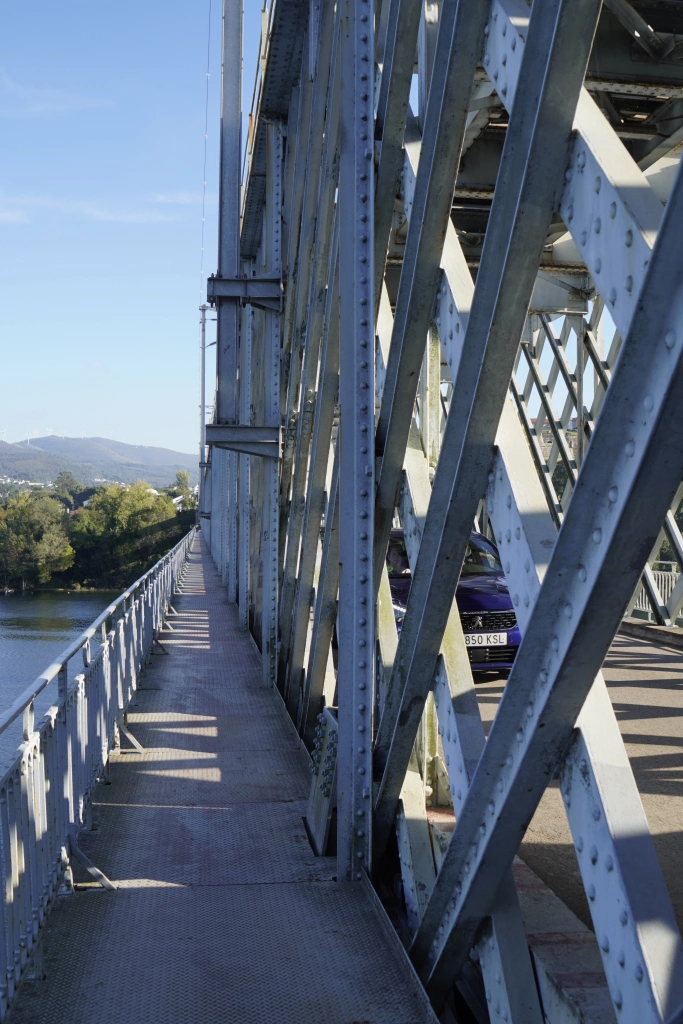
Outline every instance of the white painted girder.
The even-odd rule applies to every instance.
[[[316,560],[325,502],[325,487],[332,451],[331,447],[334,413],[338,397],[339,361],[339,291],[338,268],[338,218],[335,218],[334,233],[329,255],[328,284],[325,294],[326,309],[314,414],[310,461],[306,486],[300,560],[296,586],[291,628],[291,641],[287,669],[289,683],[287,697],[291,713],[296,717],[299,705],[307,636],[310,622],[310,612]]]
[[[520,616],[520,621],[523,622],[526,609],[533,607],[533,603],[539,586],[539,582],[536,567],[537,563],[542,572],[550,551],[554,543],[554,530],[550,517],[547,512],[547,506],[541,493],[541,502],[540,507],[543,514],[541,518],[545,517],[547,524],[545,532],[545,536],[535,538],[537,550],[537,557],[533,559],[527,545],[527,552],[520,566],[516,567],[518,571],[512,574],[515,581],[511,580],[511,591]],[[455,356],[456,372],[460,352],[457,337],[461,330],[460,321],[457,304],[455,301],[447,278],[446,278],[438,296],[438,311],[444,346],[448,354],[448,364],[453,367],[454,357]],[[642,949],[638,941],[636,936],[636,953],[629,957],[632,965],[633,977],[640,993],[646,991],[645,1002],[648,1006],[648,998],[647,994],[648,988],[647,984],[643,987],[642,983],[644,975],[644,970],[640,962],[640,958],[645,959],[642,955]],[[535,490],[540,491],[540,486],[538,478],[530,458],[530,454],[519,433],[519,424],[515,417],[516,426],[518,435],[517,439],[518,445],[521,439],[523,452],[527,456],[529,464],[526,468],[526,482],[527,486],[531,491]],[[404,200],[406,203],[406,211],[409,216],[410,210],[410,190],[414,177],[414,167],[410,166],[410,149],[408,148],[406,160],[406,166],[404,174]],[[600,820],[606,820],[609,816],[609,807],[606,812],[604,805],[602,808],[598,807],[598,802],[594,799],[592,806],[590,808],[590,814],[593,821]],[[615,980],[613,976],[611,980],[611,989],[615,1000],[615,1004],[619,1009],[624,998],[622,989],[619,986],[619,979]],[[603,916],[609,919],[615,920],[619,919],[620,923],[625,912],[628,921],[633,919],[628,917],[628,912],[622,909],[621,918],[617,916],[614,906],[610,905],[607,909],[603,909]],[[640,806],[638,794],[629,769],[626,777],[630,780],[630,794],[635,806]],[[613,726],[611,732],[612,742],[616,744],[616,748],[623,747],[615,721],[612,721]],[[507,528],[505,532],[509,535],[506,538],[502,531],[498,539],[501,546],[501,555],[505,550],[505,543],[509,541],[513,534],[511,529]],[[642,270],[646,268],[649,257],[648,251],[651,247],[653,238],[651,237],[644,240],[650,245],[645,245],[646,253],[645,257],[642,261]],[[621,324],[617,323],[623,330],[627,328],[630,321],[626,319],[628,315],[628,309],[621,317]],[[626,957],[620,947],[615,954],[618,963],[621,958],[625,963]],[[602,943],[603,949],[603,953],[606,957],[605,947],[610,948],[609,938],[606,934]],[[517,537],[524,537],[524,531],[520,524],[514,528],[517,533]],[[512,567],[509,557],[506,562],[506,572],[511,573]],[[595,883],[588,881],[586,883],[589,894],[589,899],[593,889],[590,887]],[[534,531],[538,530],[539,519],[534,516]],[[611,866],[611,872],[613,875],[615,859],[613,856],[610,862]],[[645,199],[641,207],[641,213],[644,206],[647,210],[648,199]],[[642,239],[646,232],[639,232],[637,238]],[[582,802],[575,797],[575,808]],[[619,313],[623,313],[624,305],[623,301],[619,309]],[[409,538],[411,530],[407,530],[407,543],[410,543]],[[612,720],[614,717],[610,704],[609,709]],[[439,686],[438,677],[441,673],[437,673],[437,694]],[[586,771],[585,768],[581,777],[586,779]],[[664,890],[664,902],[669,902]],[[628,902],[627,898],[624,898],[622,891],[622,902]],[[616,201],[611,199],[609,210],[613,209],[611,204]],[[654,876],[656,877],[658,868],[654,868]],[[623,756],[627,766],[629,766],[624,754]],[[615,942],[613,941],[611,946],[614,950]],[[650,996],[649,1003],[654,1002]],[[625,293],[630,297],[627,288]],[[632,244],[625,248],[633,248]],[[652,208],[651,202],[649,205],[651,212]],[[593,898],[592,902],[596,901],[597,897]],[[616,213],[612,219],[616,220]],[[404,509],[404,518],[406,515],[406,510]],[[604,683],[602,683],[602,688],[604,692]],[[606,706],[603,703],[603,712]],[[599,191],[594,194],[599,196]],[[590,718],[590,713],[585,717]],[[579,811],[574,811],[577,816]],[[661,209],[661,206],[658,211],[658,216]],[[510,413],[514,418],[514,412]],[[571,806],[571,794],[569,798]],[[625,925],[621,925],[622,929],[626,926]],[[595,235],[600,233],[594,231]],[[501,465],[501,476],[503,469]],[[454,751],[454,756],[458,756]],[[596,820],[596,815],[600,816]],[[647,833],[647,828],[645,825],[645,830]],[[590,725],[588,730],[590,734]],[[618,877],[617,874],[612,877]],[[639,1002],[642,1004],[642,998]],[[641,1019],[647,1019],[645,1016]],[[607,700],[605,691],[604,695]],[[457,248],[459,252],[459,244]],[[656,1017],[653,1019],[661,1019]],[[448,241],[446,247],[448,247]]]
[[[261,640],[263,679],[265,685],[275,685],[277,670],[279,513],[279,469],[277,460],[269,459],[263,468],[264,478],[264,498],[261,518],[262,594],[262,613]],[[264,269],[274,276],[280,276],[282,269],[282,180],[283,142],[282,127],[278,122],[266,125],[267,139],[267,192],[265,216],[266,229],[264,250],[262,254]],[[265,316],[263,351],[264,361],[263,410],[265,426],[278,426],[280,422],[280,353],[282,318],[278,312],[266,311]]]
[[[680,953],[681,942],[636,785],[603,677],[599,672],[576,724],[578,730],[560,771],[560,785],[611,995],[617,1011],[625,1010],[628,1020],[661,1022],[662,993],[671,984],[670,965]],[[498,433],[498,451],[489,482],[487,506],[522,635],[527,629],[555,541],[555,531],[530,455],[513,408],[507,404]],[[647,877],[647,896],[643,898],[642,877]]]
[[[450,791],[457,819],[485,743],[485,738],[459,613],[454,601],[443,638],[434,678],[434,696]],[[500,888],[500,892],[491,911],[493,925],[479,945],[480,956],[490,965],[484,973],[485,986],[492,1008],[499,1006],[502,1021],[505,1013],[511,1024],[532,1024],[542,1019],[514,881],[510,870]],[[416,564],[431,495],[428,462],[413,426],[407,449],[399,494],[398,510],[412,572]],[[380,593],[379,639],[384,671],[394,662],[397,647],[395,623],[381,609],[383,599],[391,603],[386,569]],[[377,354],[378,380],[382,381],[381,371],[392,328],[391,311],[387,303],[380,310],[380,322],[388,337],[378,334]],[[384,736],[382,722],[393,722],[395,705],[401,695],[389,689],[384,699],[377,740],[380,746],[389,744],[389,731]],[[399,845],[408,843],[407,830],[402,826],[399,813]],[[413,871],[412,859],[403,854],[405,872]],[[405,883],[409,894],[415,889],[415,878],[407,877]],[[413,917],[418,911],[418,904],[415,900]],[[419,917],[425,906],[419,904]],[[451,237],[459,248],[456,235]]]
[[[452,401],[435,476],[425,536],[411,590],[397,657],[402,699],[389,750],[379,748],[379,761],[385,763],[375,807],[375,835],[378,849],[385,840],[423,702],[427,694],[469,534],[490,465],[495,433],[506,393],[552,210],[555,185],[561,177],[566,145],[599,10],[593,0],[586,0],[578,31],[569,30],[569,7],[561,3],[538,7],[530,30],[536,41],[526,52],[523,67],[528,92],[510,123],[467,330],[467,342],[460,363],[456,387],[457,402]]]
[[[290,379],[289,400],[293,411],[298,410],[296,439],[293,457],[292,492],[286,524],[285,554],[281,577],[279,616],[280,620],[279,683],[286,696],[291,713],[295,715],[300,691],[298,680],[289,693],[288,665],[291,646],[291,625],[305,509],[306,483],[310,442],[312,438],[316,388],[328,274],[328,261],[334,221],[334,198],[338,172],[340,81],[338,65],[340,10],[325,4],[318,29],[319,52],[315,53],[318,72],[312,107],[302,224],[297,257],[296,300],[293,343],[300,351],[291,355],[290,373],[301,373],[300,396],[294,381]]]
[[[581,92],[575,120],[575,133],[559,207],[575,242],[593,276],[593,280],[621,335],[628,330],[637,294],[651,254],[662,213],[661,201],[590,95],[585,87]],[[494,0],[486,33],[484,66],[503,104],[511,112],[528,27],[529,9],[524,0]],[[462,250],[447,237],[442,264],[449,287],[438,294],[436,316],[452,378],[456,376],[471,297],[471,286]],[[403,179],[404,205],[409,218],[419,150],[414,137],[406,148]],[[647,574],[644,581],[660,621],[669,623],[671,610],[665,608],[653,577]],[[590,334],[586,346],[604,389],[611,376],[592,346]],[[555,430],[556,442],[569,471],[570,483],[562,508],[571,494],[571,456],[565,444],[564,432]],[[547,406],[551,398],[538,379],[536,383],[552,424],[554,417]],[[546,492],[550,507],[556,507],[550,482]],[[599,408],[603,395],[597,393],[594,404]],[[538,378],[538,367],[531,367],[531,372]],[[528,414],[522,407],[519,412],[528,419]],[[449,223],[449,231],[455,238],[455,231]],[[563,513],[557,508],[558,523]]]
[[[681,477],[679,384],[683,305],[680,264],[675,255],[683,210],[683,188],[679,186],[671,197],[630,335],[625,343],[578,484],[543,583],[541,611],[532,616],[493,727],[440,875],[453,883],[447,894],[434,892],[423,922],[423,934],[418,933],[416,955],[431,979],[460,955],[476,916],[484,911],[482,886],[494,884],[496,869],[486,854],[494,843],[499,864],[507,843],[506,861],[534,807],[588,692],[585,673],[598,670],[626,602],[639,559],[633,557],[634,547],[654,544],[661,504],[670,502]],[[671,930],[666,926],[655,960],[662,970],[655,997],[664,1018],[683,997],[683,946],[669,941]],[[482,830],[482,810],[492,802],[495,812],[489,825]],[[445,930],[436,939],[435,922]],[[500,797],[494,792],[499,781],[503,783]]]

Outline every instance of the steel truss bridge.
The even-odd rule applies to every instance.
[[[0,860],[5,896],[0,952],[0,1018],[83,1022],[202,1020],[412,1024],[457,1022],[682,1024],[683,947],[677,921],[608,686],[610,649],[621,666],[634,654],[619,630],[657,628],[674,645],[683,599],[683,543],[677,519],[683,492],[683,186],[683,2],[664,0],[266,0],[247,139],[242,140],[242,0],[224,0],[219,257],[206,297],[217,310],[217,379],[212,421],[201,428],[200,537],[189,537],[123,597],[0,720],[0,732],[23,714],[23,747],[0,787]],[[508,679],[478,695],[454,594],[473,525],[497,542],[522,641]],[[516,856],[539,805],[555,796],[590,929]],[[386,561],[391,530],[401,525],[413,579],[402,629],[397,633]],[[58,901],[79,865],[104,892]],[[54,678],[58,700],[39,729],[33,719],[34,699]],[[679,569],[670,584],[655,567],[661,557]],[[82,651],[85,669],[71,682],[69,659]],[[631,611],[648,609],[656,626],[636,625]]]
[[[275,0],[266,6],[243,171],[239,176],[240,2],[225,0],[220,257],[207,294],[218,310],[217,386],[203,486],[202,528],[244,629],[250,629],[262,652],[264,682],[278,688],[315,764],[308,824],[321,851],[334,807],[339,878],[381,878],[398,840],[411,961],[437,1010],[476,962],[494,1020],[555,1020],[539,999],[511,866],[525,829],[551,779],[559,782],[611,1002],[606,1019],[665,1022],[683,1005],[683,948],[601,668],[624,615],[645,599],[659,625],[674,625],[683,602],[683,578],[664,599],[652,568],[665,539],[682,566],[683,544],[675,516],[682,497],[683,187],[676,173],[683,141],[683,4],[610,0],[343,0]],[[498,543],[523,640],[486,743],[454,593],[474,522]],[[385,561],[390,529],[401,522],[413,581],[402,631],[397,637]],[[426,805],[451,807],[456,821],[437,870],[425,864]]]

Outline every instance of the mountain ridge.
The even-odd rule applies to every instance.
[[[86,486],[103,479],[125,483],[131,483],[138,479],[143,479],[156,486],[165,486],[172,483],[178,470],[188,470],[193,484],[198,478],[197,456],[155,446],[133,445],[100,437],[80,438],[49,436],[31,439],[29,443],[11,443],[0,440],[0,475],[40,483],[52,482],[61,471],[69,471]]]

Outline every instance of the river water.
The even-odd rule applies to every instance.
[[[61,653],[71,642],[80,635],[119,594],[115,591],[79,592],[54,592],[22,593],[18,591],[9,595],[0,594],[0,711],[5,710]],[[0,736],[0,771],[3,772],[12,760],[21,739],[20,722]],[[36,703],[36,725],[47,707],[55,702],[56,687],[53,683]],[[70,677],[82,669],[82,659],[78,656],[72,659]]]

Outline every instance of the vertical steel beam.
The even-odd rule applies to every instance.
[[[340,241],[339,262],[340,302],[340,458],[339,493],[340,527],[338,701],[339,705],[338,780],[338,878],[359,879],[370,867],[372,804],[372,728],[374,647],[374,596],[372,560],[374,468],[372,441],[374,427],[373,232],[373,144],[374,12],[369,0],[344,0],[341,37],[341,142],[339,192]]]
[[[301,730],[307,743],[312,744],[317,716],[321,709],[334,624],[337,618],[337,597],[339,573],[339,507],[338,502],[339,450],[338,443],[335,452],[327,503],[321,562],[303,701]]]
[[[421,0],[420,22],[418,36],[418,119],[423,125],[435,56],[435,50],[438,33],[440,0]]]
[[[200,513],[204,510],[205,472],[206,455],[205,438],[205,413],[206,401],[205,397],[206,383],[205,379],[206,373],[206,311],[209,307],[205,304],[200,304],[200,392],[199,415],[199,466],[197,508]]]
[[[242,0],[223,0],[222,75],[221,102],[218,275],[225,277],[238,277],[240,265],[240,188],[241,120],[242,32]],[[217,362],[216,423],[236,423],[237,401],[236,389],[239,334],[239,302],[234,299],[222,299],[217,304]]]
[[[226,573],[226,581],[228,593],[228,602],[237,602],[238,566],[238,532],[240,528],[239,517],[238,490],[238,453],[231,451],[226,452],[228,495],[227,508],[228,516],[226,534],[226,556],[227,560]],[[238,308],[238,323],[240,318]]]
[[[220,511],[220,522],[221,526],[220,543],[221,556],[220,561],[221,581],[224,586],[228,587],[228,560],[229,526],[231,510],[230,503],[231,496],[229,483],[230,453],[226,450],[221,450],[221,488],[219,498],[221,504]]]
[[[237,278],[240,268],[240,188],[242,37],[242,0],[223,0],[220,154],[218,276]],[[237,421],[237,379],[240,309],[237,299],[222,299],[217,302],[216,391],[215,423],[232,423]],[[218,497],[220,521],[220,557],[218,561],[223,583],[228,585],[228,599],[235,601],[237,588],[236,560],[237,540],[236,500],[237,484],[236,456],[232,453],[221,453],[221,482]]]
[[[302,373],[296,443],[294,456],[291,501],[288,507],[287,534],[280,603],[281,628],[278,677],[281,687],[286,688],[291,635],[292,615],[304,513],[309,449],[315,409],[315,393],[325,306],[330,246],[333,230],[335,188],[338,174],[340,80],[339,71],[339,18],[330,4],[323,11],[311,128],[310,165],[304,201],[304,221],[301,232],[297,284],[295,331],[292,344],[300,347],[300,358],[290,360],[290,373]],[[294,397],[293,382],[290,382],[290,398]]]
[[[211,551],[212,549],[211,513],[212,507],[213,467],[213,454],[210,452],[207,457],[208,465],[206,470],[201,471],[205,474],[203,485],[203,511],[208,513],[208,517],[204,516],[201,521],[201,531]]]
[[[222,488],[223,480],[223,458],[224,454],[222,450],[214,448],[214,485],[212,489],[212,497],[213,503],[212,520],[214,527],[212,532],[213,542],[213,555],[218,571],[222,575],[221,551],[222,539],[222,523],[224,512],[224,504]]]
[[[275,685],[277,669],[278,597],[279,466],[276,459],[265,459],[262,469],[264,477],[264,489],[261,556],[262,560],[262,654],[263,680],[266,685]],[[277,122],[270,122],[266,127],[266,198],[264,252],[265,271],[270,276],[280,276],[282,269],[282,173],[283,153],[281,125]],[[279,313],[265,312],[264,375],[264,426],[280,426],[280,365],[281,317]]]
[[[226,539],[226,531],[228,512],[228,499],[226,469],[227,451],[220,449],[219,454],[219,487],[216,499],[218,510],[218,525],[219,533],[217,539],[217,544],[219,553],[218,566],[223,586],[227,584]]]
[[[239,569],[238,592],[240,629],[248,630],[249,594],[249,576],[251,489],[250,475],[251,465],[251,456],[247,454],[240,454],[238,483],[239,497]],[[243,328],[240,349],[240,423],[247,425],[251,423],[251,370],[253,319],[253,308],[248,304],[243,313]]]
[[[338,393],[339,353],[338,218],[330,253],[319,383],[315,409],[311,458],[306,492],[305,515],[302,533],[301,558],[292,618],[290,654],[287,667],[289,683],[287,697],[290,713],[296,716],[300,697],[306,641],[309,625],[315,569],[324,504],[325,485],[330,457],[334,414]]]
[[[290,250],[291,224],[291,207],[293,198],[297,155],[298,149],[297,142],[299,130],[301,99],[301,85],[299,81],[293,88],[288,107],[286,154],[283,181],[282,254],[289,254]],[[288,279],[288,260],[283,258],[283,278]]]
[[[218,565],[216,557],[216,535],[218,528],[216,509],[216,494],[218,487],[218,450],[213,447],[210,450],[211,464],[210,485],[208,497],[209,502],[210,520],[211,528],[209,537],[210,551],[215,564]]]
[[[295,368],[301,353],[292,345],[294,330],[298,277],[298,255],[307,173],[314,83],[307,69],[300,80],[296,130],[292,131],[292,125],[288,123],[288,187],[285,194],[284,215],[287,239],[287,258],[283,269],[286,283],[283,325],[281,393],[281,413],[284,431],[280,486],[281,494],[279,548],[280,564],[284,562],[287,518],[290,498],[291,479],[297,428],[298,375]],[[292,362],[296,371],[292,374]]]
[[[390,229],[403,161],[403,141],[415,56],[421,5],[414,0],[391,0],[388,17],[383,67],[375,123],[375,138],[381,145],[376,176],[375,203],[374,270],[375,318],[378,316]]]
[[[223,492],[223,466],[224,452],[219,449],[213,448],[213,465],[214,479],[212,491],[212,518],[213,528],[212,532],[213,546],[212,554],[219,573],[222,579],[222,554],[223,522],[225,503]]]

